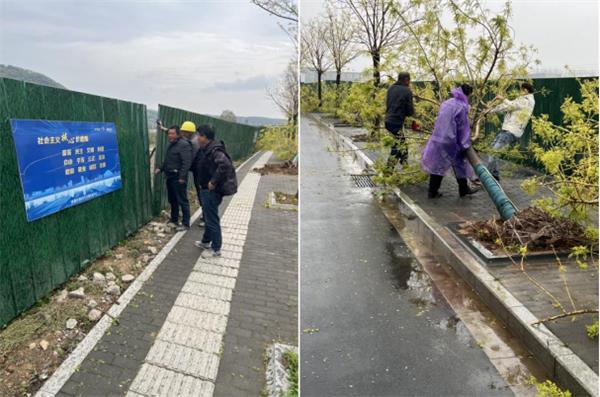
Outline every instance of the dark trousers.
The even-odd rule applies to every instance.
[[[200,185],[196,184],[195,185],[196,191],[199,204],[200,207],[202,207],[201,191],[202,189]],[[200,218],[203,222],[205,220],[204,213],[203,211]]]
[[[177,224],[179,217],[179,210],[181,207],[182,217],[182,224],[189,227],[190,223],[190,209],[187,194],[187,181],[183,184],[179,183],[177,174],[174,176],[168,176],[166,181],[167,185],[168,200],[171,207],[171,221]]]
[[[388,162],[393,161],[402,163],[406,163],[408,158],[408,147],[407,147],[404,134],[402,130],[402,124],[386,122],[385,125],[386,129],[399,141],[393,144]]]
[[[430,197],[437,195],[443,179],[443,176],[431,174],[429,180],[429,186],[428,193]],[[458,184],[459,190],[459,195],[462,196],[469,192],[469,188],[468,183],[466,178],[456,178]]]
[[[222,196],[217,192],[206,189],[202,189],[200,193],[206,225],[202,241],[204,243],[212,242],[211,247],[215,252],[220,251],[222,244],[222,239],[219,212],[219,206],[222,201]]]

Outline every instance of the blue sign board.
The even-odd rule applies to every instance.
[[[27,217],[29,222],[49,215],[70,207],[122,188],[115,123],[32,120],[11,119],[11,127],[15,143]]]

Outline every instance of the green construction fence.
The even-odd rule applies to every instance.
[[[152,205],[146,105],[34,84],[0,77],[0,328],[85,267],[92,260],[100,256],[152,218]],[[10,118],[80,121],[114,122],[116,126],[122,181],[122,188],[116,191],[29,223],[27,221],[14,144],[10,123]]]
[[[224,140],[227,151],[234,161],[243,159],[251,155],[255,150],[255,144],[261,127],[257,127],[223,120],[217,118],[163,105],[159,105],[159,118],[164,126],[168,127],[172,125],[180,125],[185,121],[192,121],[198,126],[204,124],[210,124],[215,128],[216,134],[216,139]],[[153,211],[154,215],[158,215],[167,205],[166,184],[162,173],[154,176],[153,191]],[[155,167],[159,167],[164,160],[167,146],[167,138],[165,133],[157,131],[156,143]]]

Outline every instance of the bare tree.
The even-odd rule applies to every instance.
[[[358,32],[357,36],[357,41],[364,46],[372,59],[374,86],[379,87],[381,81],[380,68],[382,61],[383,52],[388,48],[399,45],[405,38],[403,34],[403,29],[404,25],[400,16],[408,13],[410,6],[401,7],[394,0],[337,0],[345,8],[351,12],[355,19]]]
[[[286,116],[288,120],[288,124],[296,125],[298,120],[298,69],[295,60],[290,61],[282,78],[276,87],[268,90],[268,95]]]
[[[328,54],[328,49],[325,43],[328,29],[328,21],[320,19],[314,19],[309,22],[302,25],[301,44],[301,61],[315,70],[317,74],[317,87],[319,107],[322,105],[322,75],[334,64]]]
[[[251,0],[251,2],[272,15],[288,23],[285,26],[282,22],[278,22],[278,24],[286,33],[292,41],[297,51],[298,38],[297,35],[299,18],[298,11],[297,0]]]
[[[328,21],[328,27],[325,38],[325,43],[330,53],[336,73],[336,87],[339,88],[343,68],[349,63],[357,57],[359,53],[353,42],[355,31],[353,25],[348,23],[349,17],[348,13],[343,9],[336,11],[328,3],[326,20]]]
[[[251,0],[253,4],[257,5],[264,10],[277,17],[291,21],[297,23],[298,21],[298,12],[297,5],[295,0]]]

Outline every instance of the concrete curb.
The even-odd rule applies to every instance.
[[[283,354],[287,351],[292,351],[298,354],[298,348],[294,346],[279,343],[275,343],[268,347],[266,352],[268,359],[266,367],[266,389],[268,397],[283,397],[289,389],[288,374],[283,364]]]
[[[409,197],[398,189],[393,190],[401,202],[404,211],[414,214],[419,236],[427,247],[447,261],[460,276],[474,289],[484,302],[507,326],[513,334],[521,339],[526,346],[557,382],[571,391],[574,396],[587,395],[598,397],[598,375],[591,368],[544,325],[531,326],[538,318],[532,313],[487,271],[486,267],[470,252],[462,245],[448,229],[439,224]],[[366,168],[371,168],[374,162],[348,138],[338,133],[333,126],[313,116],[308,117],[324,126],[340,137],[343,143],[357,155],[357,159]]]
[[[296,205],[290,204],[281,204],[277,202],[275,192],[271,192],[268,194],[267,203],[268,207],[272,209],[276,209],[288,211],[298,211],[298,207]]]
[[[100,319],[71,353],[56,370],[35,395],[35,397],[52,397],[56,395],[96,345],[113,323],[113,319],[117,319],[123,311],[158,267],[181,239],[187,231],[177,232],[118,299],[116,303],[112,305],[105,315]],[[191,216],[190,223],[192,224],[199,218],[202,212],[201,207]],[[245,165],[257,156],[262,151],[258,151],[240,165],[237,169],[237,172]]]

